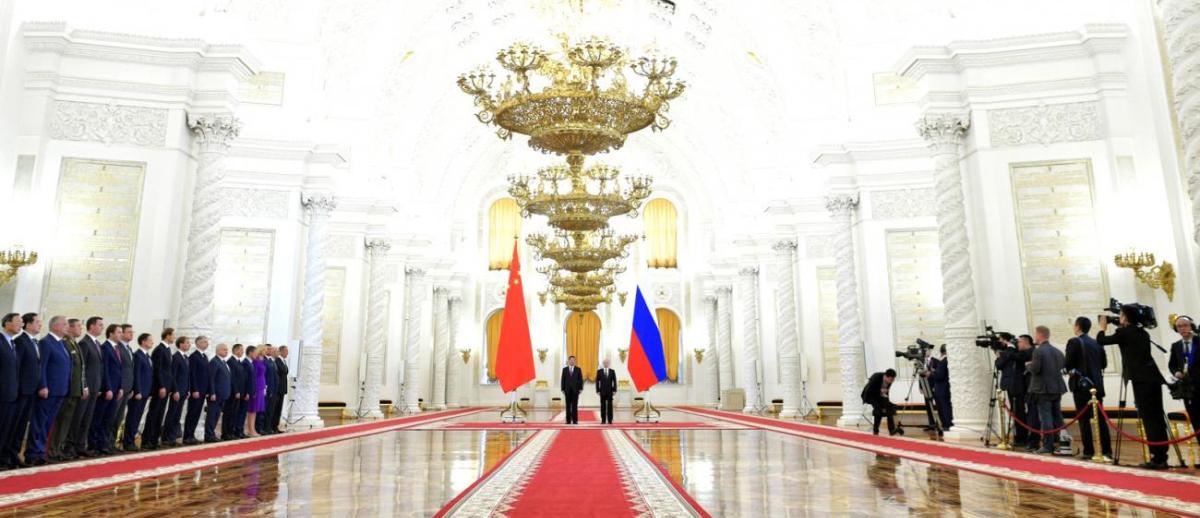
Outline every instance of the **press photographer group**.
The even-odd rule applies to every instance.
[[[1154,308],[1138,303],[1123,304],[1114,299],[1094,319],[1081,315],[1073,322],[1073,334],[1060,349],[1048,326],[1038,325],[1031,335],[998,331],[988,325],[973,343],[988,354],[992,369],[992,387],[984,444],[1004,449],[1023,449],[1034,454],[1074,456],[1098,462],[1120,463],[1121,442],[1128,440],[1144,445],[1145,456],[1139,466],[1156,470],[1168,469],[1168,454],[1172,445],[1182,466],[1188,465],[1179,445],[1198,438],[1195,430],[1200,427],[1200,369],[1197,365],[1198,329],[1195,320],[1185,314],[1174,318],[1171,324],[1179,338],[1168,349],[1154,342],[1148,331],[1158,326]],[[953,407],[946,347],[920,340],[895,353],[898,362],[907,362],[911,375],[904,402],[908,404],[917,388],[928,423],[925,429],[940,436],[953,425]],[[862,400],[873,408],[873,432],[878,435],[881,423],[886,419],[889,435],[905,433],[896,416],[900,408],[890,397],[898,372],[889,369],[872,375],[862,390]],[[1109,367],[1105,347],[1116,347],[1120,355],[1121,375],[1116,407],[1105,407],[1104,371]],[[1173,399],[1181,401],[1191,425],[1191,432],[1176,434],[1164,407],[1163,385]],[[1163,373],[1154,355],[1155,348],[1167,356],[1167,376]],[[1069,392],[1074,409],[1069,416],[1063,416],[1062,401]],[[1070,428],[1078,423],[1079,448],[1072,447]],[[1137,424],[1138,434],[1123,429],[1131,419]]]

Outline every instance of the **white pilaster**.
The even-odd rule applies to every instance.
[[[449,346],[448,304],[448,289],[443,286],[438,286],[433,289],[433,311],[434,331],[432,355],[432,371],[433,387],[431,401],[431,405],[434,410],[444,410],[446,406],[447,361]]]
[[[383,240],[370,240],[366,244],[369,259],[368,304],[366,338],[366,371],[365,390],[359,414],[368,419],[379,419],[383,417],[380,405],[380,395],[382,390],[385,355],[388,337],[386,326],[387,306],[385,285],[386,281],[386,256],[392,245]]]
[[[306,249],[303,301],[301,316],[301,354],[297,387],[294,396],[295,402],[292,408],[292,418],[296,421],[295,428],[304,429],[320,428],[324,425],[318,413],[318,403],[322,357],[323,309],[325,286],[327,224],[331,213],[335,206],[335,200],[331,195],[306,195],[302,202],[309,221]]]
[[[744,388],[746,400],[743,412],[752,412],[760,402],[759,372],[760,352],[758,304],[758,279],[759,269],[755,267],[748,267],[740,270],[741,284],[739,291],[739,296],[742,313],[742,328],[743,334],[742,353]]]
[[[406,327],[404,397],[404,403],[408,412],[419,412],[420,391],[423,386],[421,380],[422,365],[420,361],[421,355],[421,340],[422,310],[425,299],[427,287],[424,280],[424,270],[417,268],[407,268],[406,273]]]
[[[839,367],[841,374],[842,414],[838,421],[838,426],[854,426],[864,423],[861,389],[866,380],[865,367],[865,352],[861,334],[862,328],[859,313],[859,301],[853,233],[853,217],[859,202],[858,194],[829,196],[826,200],[826,208],[830,213],[834,224],[833,235],[837,281],[837,306],[839,341]]]
[[[229,153],[230,144],[240,131],[240,121],[229,115],[189,115],[187,122],[198,146],[198,164],[193,191],[188,236],[187,255],[182,283],[177,334],[183,336],[212,335],[215,276],[220,236],[219,222],[224,210],[220,192],[225,173],[225,160]]]
[[[708,372],[704,403],[706,406],[717,407],[720,395],[719,369],[720,357],[718,336],[718,299],[714,294],[703,298],[708,331],[709,341],[706,353],[707,361],[705,370]]]
[[[798,244],[792,238],[776,242],[772,247],[777,256],[774,264],[775,272],[772,276],[776,287],[774,291],[777,353],[781,372],[781,381],[783,393],[783,406],[778,417],[785,418],[793,418],[798,415],[801,396],[801,363],[797,320],[795,278],[795,255]]]
[[[718,314],[718,342],[719,352],[718,356],[719,364],[719,390],[723,391],[734,388],[732,334],[732,287],[728,285],[716,287]]]
[[[1194,0],[1159,0],[1169,64],[1171,69],[1177,114],[1185,153],[1184,158],[1189,190],[1193,205],[1194,239],[1200,244],[1200,4]]]
[[[448,309],[449,331],[449,346],[443,361],[446,365],[447,373],[446,396],[446,407],[451,408],[457,408],[462,406],[460,385],[464,376],[459,375],[467,368],[458,351],[460,346],[458,333],[462,302],[462,296],[455,294],[450,296]]]

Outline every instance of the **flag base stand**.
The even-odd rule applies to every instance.
[[[643,398],[643,403],[641,407],[633,413],[637,422],[650,423],[658,423],[662,413],[654,407],[648,398]]]
[[[525,423],[526,421],[527,413],[518,405],[515,390],[511,394],[510,402],[509,406],[500,412],[501,423]]]

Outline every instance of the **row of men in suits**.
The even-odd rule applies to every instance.
[[[220,344],[208,367],[209,389],[205,396],[207,400],[207,412],[204,433],[204,442],[212,442],[279,433],[284,399],[288,391],[287,345],[276,348],[268,343],[261,347],[261,357],[253,352],[260,350],[252,346],[246,348],[241,344],[234,344],[231,352],[228,344]],[[256,397],[263,398],[263,410],[253,424],[254,428],[248,431],[247,415]],[[264,367],[263,384],[260,395],[255,393],[260,389],[256,386],[255,362],[261,361]],[[221,423],[218,434],[218,419]]]

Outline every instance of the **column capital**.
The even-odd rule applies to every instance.
[[[702,300],[706,303],[711,304],[715,304],[717,301],[717,296],[714,294],[710,295],[705,295]]]
[[[847,193],[845,194],[833,194],[826,197],[825,200],[826,209],[833,214],[848,214],[854,211],[859,205],[860,198],[858,193]]]
[[[302,195],[301,203],[303,207],[311,213],[323,213],[327,214],[336,208],[336,200],[331,194],[317,193],[306,193]]]
[[[393,247],[388,241],[380,239],[370,239],[365,242],[365,246],[369,254],[374,255],[384,255]]]
[[[732,292],[732,285],[721,285],[714,288],[717,296],[729,296]]]
[[[448,296],[449,292],[450,291],[448,287],[442,285],[438,285],[433,287],[433,294],[440,296]]]
[[[226,151],[233,139],[238,136],[241,124],[240,120],[230,114],[187,114],[187,125],[199,144],[219,150]]]
[[[937,151],[945,146],[957,146],[961,141],[970,127],[970,114],[963,112],[943,112],[939,113],[928,113],[916,122],[915,127],[922,138],[926,140],[931,150]]]
[[[788,238],[777,241],[772,244],[772,249],[778,253],[786,255],[790,254],[796,250],[798,246],[797,240],[793,238]]]
[[[756,266],[749,266],[743,268],[739,270],[739,275],[747,277],[756,277],[759,273],[759,268]]]
[[[424,269],[417,267],[410,267],[405,267],[405,272],[406,276],[415,278],[424,276],[426,272]]]

